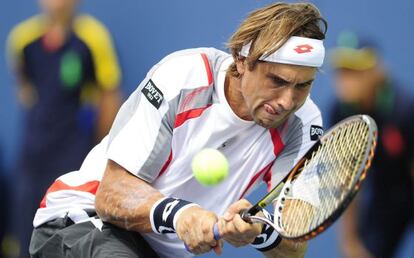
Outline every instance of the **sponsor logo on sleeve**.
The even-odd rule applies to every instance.
[[[315,125],[311,125],[310,130],[310,137],[312,141],[316,141],[317,140],[323,135],[324,131],[322,127]]]
[[[163,94],[155,85],[153,81],[150,79],[141,91],[151,104],[157,109],[161,106],[163,99],[164,99]]]

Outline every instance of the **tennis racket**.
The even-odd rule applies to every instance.
[[[254,206],[240,214],[245,221],[250,223],[257,222],[270,225],[284,238],[295,240],[308,240],[320,234],[326,229],[342,214],[358,191],[364,179],[373,159],[377,138],[377,127],[375,121],[367,115],[357,115],[348,118],[338,123],[326,132],[301,159],[285,178]],[[273,202],[275,208],[274,221],[254,215]],[[219,231],[216,223],[213,229],[216,240],[220,239]]]

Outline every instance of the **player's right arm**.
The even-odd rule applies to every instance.
[[[165,196],[152,185],[157,179],[168,167],[172,153],[173,130],[175,129],[177,113],[180,107],[180,94],[184,87],[183,83],[188,81],[187,74],[193,71],[196,65],[202,72],[206,69],[201,54],[189,56],[176,54],[169,56],[153,67],[138,87],[121,107],[116,117],[109,134],[106,152],[108,163],[95,200],[97,213],[105,221],[126,229],[144,233],[153,232],[161,234],[176,232],[179,238],[183,240],[191,251],[196,254],[208,251],[218,244],[213,235],[213,226],[217,219],[215,214],[192,204],[185,200],[177,199],[172,196]],[[208,78],[206,73],[205,78],[198,76],[191,77],[201,81],[193,85],[207,85]],[[189,61],[194,62],[192,66],[182,64]]]
[[[150,214],[151,210],[155,203],[164,197],[160,192],[144,181],[128,172],[122,167],[109,159],[104,176],[97,191],[95,203],[97,213],[102,220],[128,230],[135,231],[142,233],[148,233],[153,231],[151,225]],[[213,238],[212,228],[217,219],[216,215],[209,211],[203,209],[198,206],[193,206],[184,210],[178,217],[176,230],[178,235],[186,244],[192,253],[198,254],[210,251],[214,246],[217,253],[221,253],[221,247]]]
[[[102,180],[96,195],[95,204],[96,212],[103,221],[107,221],[124,229],[147,233],[152,231],[150,222],[149,211],[156,201],[164,197],[161,193],[149,185],[144,181],[126,171],[126,170],[113,161],[109,160]]]

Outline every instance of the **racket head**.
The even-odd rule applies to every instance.
[[[367,115],[355,115],[339,122],[327,131],[304,156],[290,173],[283,183],[283,187],[278,189],[278,197],[275,202],[275,223],[276,229],[282,237],[294,240],[307,240],[318,235],[328,228],[344,211],[358,191],[372,162],[375,150],[377,138],[377,127],[375,121]],[[270,201],[269,197],[266,202]]]

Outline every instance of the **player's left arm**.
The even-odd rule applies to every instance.
[[[242,199],[232,204],[228,209],[222,218],[219,219],[218,226],[221,237],[233,246],[238,247],[252,243],[262,231],[263,225],[256,223],[251,224],[244,221],[239,215],[241,211],[249,208],[253,205],[245,199]],[[262,252],[265,257],[270,258],[300,258],[304,257],[307,247],[307,242],[296,242],[286,239],[282,239],[275,248]],[[259,213],[258,216],[264,216],[263,213]]]
[[[103,138],[108,133],[114,119],[120,106],[121,100],[121,95],[119,89],[121,78],[121,73],[116,54],[110,34],[103,24],[102,24],[93,17],[86,15],[82,15],[76,18],[74,29],[77,34],[90,49],[93,60],[95,81],[99,89],[99,93],[97,107],[97,117],[96,136],[98,140]]]

